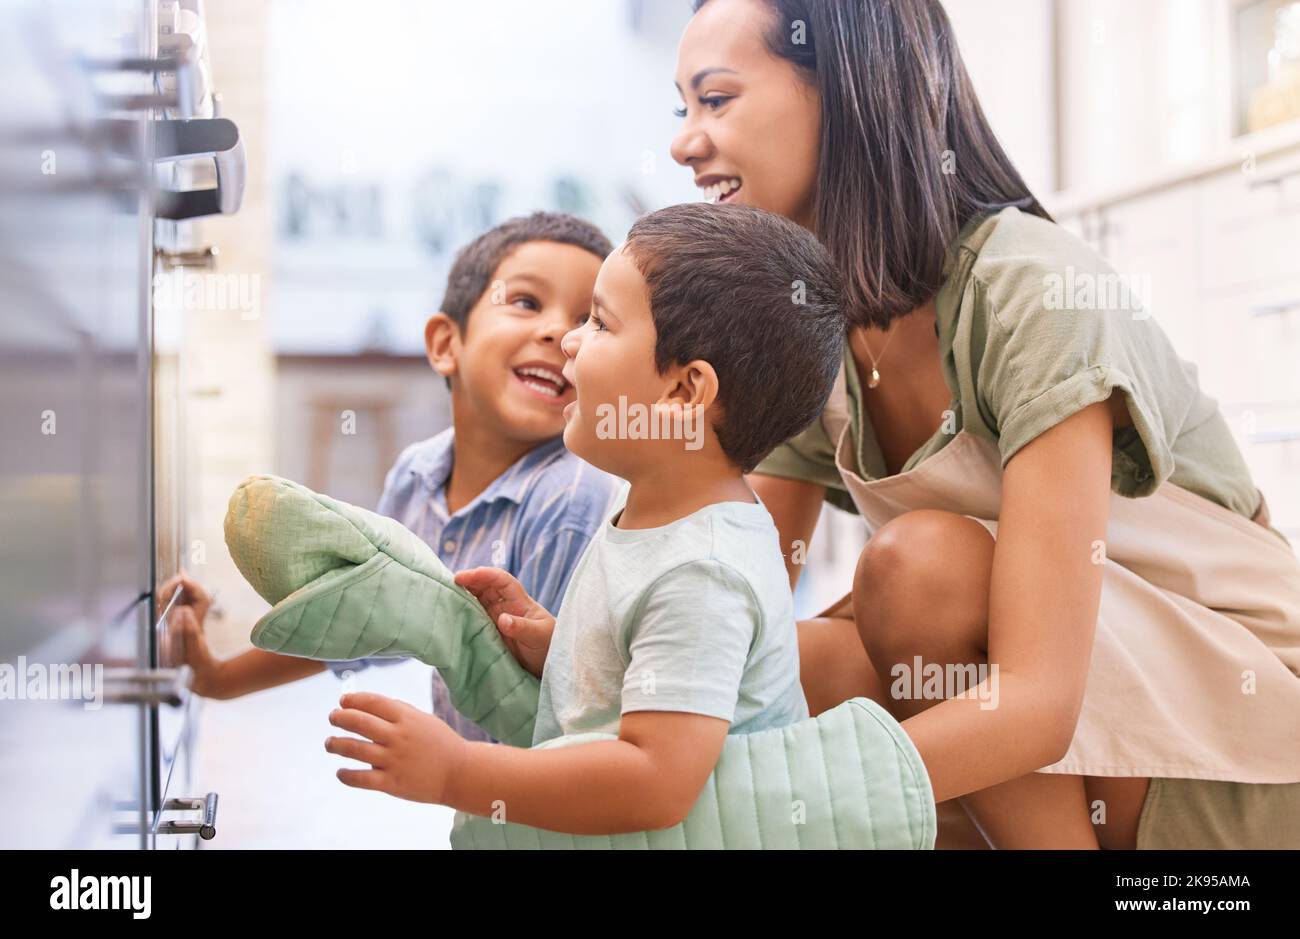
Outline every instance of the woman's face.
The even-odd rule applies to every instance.
[[[775,13],[765,0],[710,0],[690,22],[680,43],[675,83],[683,101],[683,126],[671,144],[673,159],[691,170],[706,199],[741,203],[778,213],[811,230],[815,224],[814,197],[820,146],[820,103],[817,89],[805,80],[792,63],[769,52],[764,39]]]

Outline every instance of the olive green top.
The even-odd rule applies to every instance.
[[[1126,498],[1149,495],[1167,480],[1250,518],[1258,512],[1261,497],[1216,402],[1199,389],[1196,366],[1179,359],[1167,336],[1104,260],[1085,243],[1052,222],[1008,208],[969,223],[949,253],[944,284],[935,299],[943,376],[953,396],[951,418],[904,464],[905,473],[940,451],[962,429],[996,442],[1004,466],[1027,443],[1085,407],[1109,398],[1114,390],[1123,394],[1134,426],[1115,431],[1111,488]],[[821,420],[774,451],[755,472],[826,485],[828,502],[854,511],[836,466],[833,444]],[[868,481],[889,475],[869,422],[864,416],[860,380],[847,345],[844,356],[850,423],[858,474]]]

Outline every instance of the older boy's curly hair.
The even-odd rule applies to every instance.
[[[441,309],[464,332],[471,311],[489,287],[493,276],[504,258],[515,248],[528,242],[554,242],[584,249],[603,261],[614,248],[608,239],[595,225],[569,214],[539,211],[527,216],[512,218],[494,227],[469,243],[459,251],[450,270]]]

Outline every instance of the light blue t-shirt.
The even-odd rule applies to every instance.
[[[639,711],[690,712],[731,721],[730,733],[745,733],[792,724],[809,717],[800,681],[797,639],[792,596],[775,525],[762,503],[716,503],[663,527],[640,530],[617,529],[618,512],[600,527],[575,571],[563,599],[542,677],[533,745],[558,736],[587,732],[619,733],[621,714]]]

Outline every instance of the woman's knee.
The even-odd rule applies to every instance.
[[[994,540],[985,528],[971,518],[941,511],[925,510],[906,513],[882,527],[871,538],[859,558],[854,583],[854,611],[861,637],[869,653],[879,650],[890,655],[925,652],[921,645],[950,646],[954,630],[960,630],[962,640],[975,624],[986,617]]]

